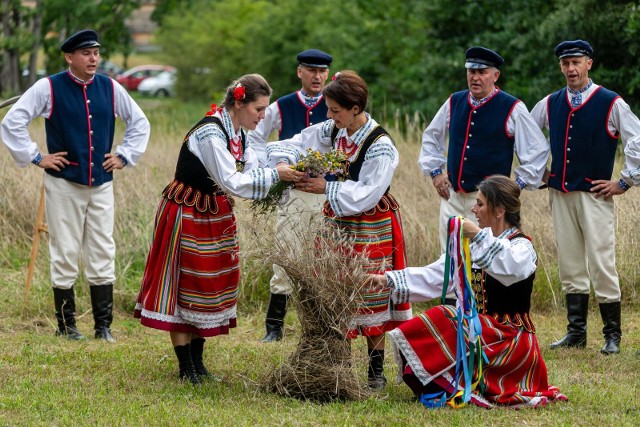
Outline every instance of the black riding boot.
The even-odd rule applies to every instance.
[[[262,340],[264,342],[272,342],[281,340],[283,336],[284,318],[287,311],[287,303],[290,295],[276,294],[271,293],[265,321],[266,333]]]
[[[201,382],[195,368],[191,355],[191,344],[187,344],[180,346],[174,346],[174,350],[178,359],[179,363],[179,376],[181,380],[186,380],[190,381],[194,385],[202,384]]]
[[[387,381],[384,372],[384,350],[368,349],[369,358],[368,377],[368,388],[375,390],[379,390],[385,387]]]
[[[191,340],[191,356],[197,375],[201,378],[212,376],[204,365],[203,360],[203,353],[204,345],[206,340],[203,338],[195,338]]]
[[[589,294],[567,294],[566,297],[568,324],[567,329],[567,333],[564,337],[550,345],[551,349],[562,347],[568,347],[585,348],[587,340],[587,324],[588,308]]]
[[[621,306],[620,302],[615,302],[613,303],[603,303],[599,304],[600,311],[604,326],[602,331],[605,339],[605,344],[600,353],[607,355],[620,353],[620,348],[619,347],[621,339]]]
[[[72,288],[67,289],[53,288],[55,310],[55,314],[58,324],[58,328],[56,331],[56,336],[64,336],[71,340],[82,340],[87,339],[79,331],[76,326],[75,311],[75,302],[74,289]]]
[[[111,333],[110,328],[113,318],[113,287],[112,283],[107,285],[94,285],[90,286],[91,299],[93,314],[95,325],[95,338],[105,340],[110,343],[115,343],[116,341]]]

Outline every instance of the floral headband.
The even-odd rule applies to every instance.
[[[240,101],[244,100],[246,96],[245,92],[245,88],[241,83],[237,83],[237,84],[233,91],[233,95],[235,100]]]
[[[332,81],[334,81],[340,77],[341,76],[341,72],[337,71],[339,72],[336,72],[332,78]]]

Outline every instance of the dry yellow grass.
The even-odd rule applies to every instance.
[[[148,149],[137,167],[115,172],[117,261],[120,294],[124,303],[136,293],[151,234],[153,220],[160,193],[173,176],[178,152],[183,135],[199,117],[198,111],[169,101],[160,104],[157,100],[140,100],[152,123],[152,133]],[[389,130],[396,138],[402,161],[390,189],[400,202],[406,240],[409,265],[424,265],[436,259],[439,253],[438,234],[438,220],[439,199],[428,178],[423,177],[418,169],[417,158],[423,125],[417,116],[396,118],[396,122],[402,122],[406,137],[401,136],[400,130],[391,126]],[[3,184],[0,189],[0,266],[6,280],[18,284],[23,281],[28,259],[43,171],[33,166],[17,169],[7,150],[3,148],[0,152],[0,179]],[[539,264],[534,304],[538,310],[561,307],[563,299],[557,276],[557,257],[546,190],[532,192],[523,192],[523,227],[533,238],[539,257]],[[632,188],[627,194],[616,198],[617,225],[617,264],[625,303],[639,303],[638,293],[640,248],[638,242],[637,221],[640,211],[640,192]],[[246,254],[252,254],[256,248],[255,240],[272,229],[269,218],[257,221],[252,216],[248,202],[238,202],[237,209],[242,247]],[[244,258],[244,294],[250,299],[265,291],[264,282],[269,273],[263,262],[251,256]],[[47,288],[48,270],[46,243],[42,242],[34,280],[37,286]],[[39,119],[31,126],[33,138],[44,146],[43,120]],[[123,128],[119,125],[116,142],[120,136]],[[621,167],[619,160],[616,171]]]

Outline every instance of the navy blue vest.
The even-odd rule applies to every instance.
[[[310,107],[306,106],[299,98],[297,92],[295,92],[278,99],[277,102],[281,117],[281,129],[279,135],[279,140],[289,139],[299,133],[305,128],[315,124],[323,122],[327,120],[327,113],[328,109],[324,101],[324,97],[321,97],[316,104]]]
[[[91,82],[86,85],[77,82],[65,71],[49,77],[52,93],[52,110],[50,115],[45,121],[47,148],[49,153],[64,151],[68,152],[67,158],[70,163],[59,172],[47,168],[46,173],[80,184],[91,186],[97,186],[112,180],[112,173],[106,171],[102,165],[106,154],[111,152],[114,137],[115,113],[114,87],[111,78],[97,73]]]
[[[612,105],[618,95],[611,91],[599,86],[586,102],[574,110],[567,99],[566,88],[560,90],[550,95],[548,99],[548,109],[550,141],[552,161],[548,184],[552,188],[562,192],[577,191],[590,191],[593,180],[610,180],[613,170],[618,139],[617,135],[613,136],[609,134],[607,122]]]
[[[506,128],[508,117],[518,100],[512,96],[502,91],[497,91],[493,97],[478,107],[473,107],[468,100],[469,90],[452,93],[450,100],[450,115],[448,158],[447,167],[449,178],[456,192],[471,192],[476,191],[476,186],[488,176],[495,174],[510,176],[514,149],[514,139],[508,136]]]

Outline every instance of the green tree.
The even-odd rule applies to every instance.
[[[3,0],[0,4],[0,20],[2,23],[2,31],[0,35],[0,46],[3,52],[2,58],[0,60],[0,93],[7,94],[13,94],[18,93],[21,89],[21,80],[22,70],[21,57],[23,53],[28,52],[31,47],[38,42],[37,37],[34,36],[33,28],[34,22],[37,26],[38,21],[34,20],[34,11],[26,7],[18,0]],[[32,75],[36,74],[34,69]]]
[[[169,62],[180,68],[179,91],[183,96],[209,98],[224,87],[232,78],[246,72],[259,72],[267,78],[278,97],[300,86],[295,73],[295,55],[304,48],[318,48],[333,54],[332,74],[341,69],[353,69],[360,73],[370,86],[370,108],[377,117],[387,120],[386,112],[419,113],[429,121],[451,92],[467,88],[464,66],[464,50],[473,45],[481,45],[498,50],[505,60],[498,86],[520,98],[530,109],[542,97],[565,84],[552,48],[562,40],[582,38],[590,41],[595,49],[593,77],[597,82],[619,92],[633,106],[640,106],[640,70],[635,63],[640,44],[640,6],[638,1],[586,0],[563,2],[556,0],[513,0],[507,4],[500,0],[367,0],[308,2],[304,0],[239,0],[232,2],[217,0],[161,0],[159,4],[158,21],[162,23],[159,39]]]
[[[70,2],[66,0],[43,0],[41,7],[43,27],[42,37],[47,74],[56,73],[67,66],[60,52],[60,45],[68,37],[77,31],[88,28],[95,29],[99,34],[102,47],[101,53],[106,59],[110,55],[117,52],[124,54],[125,58],[131,53],[132,45],[130,35],[124,24],[126,18],[130,16],[133,11],[140,6],[141,0],[106,0],[83,2]]]
[[[157,37],[167,61],[178,69],[177,91],[184,97],[217,101],[231,80],[249,72],[256,72],[255,59],[245,54],[251,44],[260,42],[253,33],[255,26],[254,22],[261,20],[268,5],[266,1],[237,0],[232,2],[204,0],[198,3],[198,7],[188,10],[180,10],[165,16]]]

